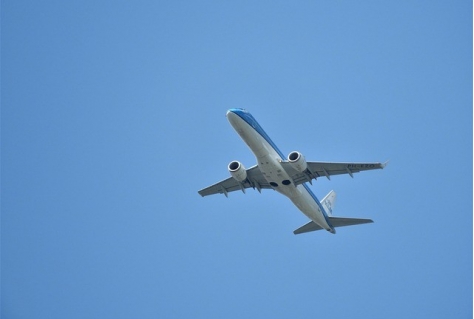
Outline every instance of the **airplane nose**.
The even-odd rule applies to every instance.
[[[231,108],[226,112],[226,116],[229,120],[232,116],[240,116],[240,117],[247,114],[248,113],[245,109],[241,108]]]
[[[230,109],[226,112],[226,116],[229,121],[230,121],[235,118],[240,110],[241,109]]]
[[[228,110],[226,114],[226,117],[229,122],[234,126],[235,122],[236,124],[237,118],[238,117],[232,110]]]

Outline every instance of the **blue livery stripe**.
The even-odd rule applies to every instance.
[[[280,159],[285,159],[285,157],[281,151],[280,151],[276,145],[270,138],[260,125],[250,113],[243,109],[237,108],[233,108],[228,111],[232,112],[237,115],[258,132],[272,147],[278,154],[282,158]],[[333,229],[334,229],[329,220],[327,214],[325,210],[318,199],[311,190],[305,182],[302,185],[315,201],[319,207],[324,217],[327,224]]]
[[[258,132],[272,147],[278,154],[281,158],[281,159],[285,159],[285,156],[278,148],[263,129],[255,119],[250,113],[243,109],[231,109],[228,111],[230,111],[237,115]]]

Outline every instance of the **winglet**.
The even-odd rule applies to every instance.
[[[382,164],[381,167],[382,169],[386,167],[388,164],[390,160],[388,160]]]

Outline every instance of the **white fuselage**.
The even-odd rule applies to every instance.
[[[253,152],[256,158],[258,166],[264,177],[275,190],[289,198],[298,208],[302,212],[315,223],[334,234],[334,229],[327,221],[323,208],[315,196],[312,194],[307,185],[303,184],[295,186],[290,177],[281,164],[284,159],[281,154],[268,137],[261,136],[266,135],[256,121],[247,121],[235,113],[230,109],[226,115],[229,121],[233,127]]]

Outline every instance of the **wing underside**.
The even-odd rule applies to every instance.
[[[295,185],[298,185],[306,182],[310,182],[314,179],[317,179],[323,177],[330,179],[330,176],[336,175],[347,174],[353,177],[353,174],[363,171],[377,169],[383,169],[388,163],[366,163],[322,162],[307,162],[307,169],[303,172],[299,172],[287,161],[281,163],[284,168],[292,178]]]
[[[203,189],[197,192],[202,196],[206,196],[216,194],[225,194],[227,197],[227,193],[239,190],[245,191],[245,189],[249,188],[253,188],[258,190],[265,189],[270,189],[272,188],[264,177],[257,165],[255,165],[248,169],[247,170],[247,180],[243,182],[239,182],[232,177],[230,177],[215,184]]]

